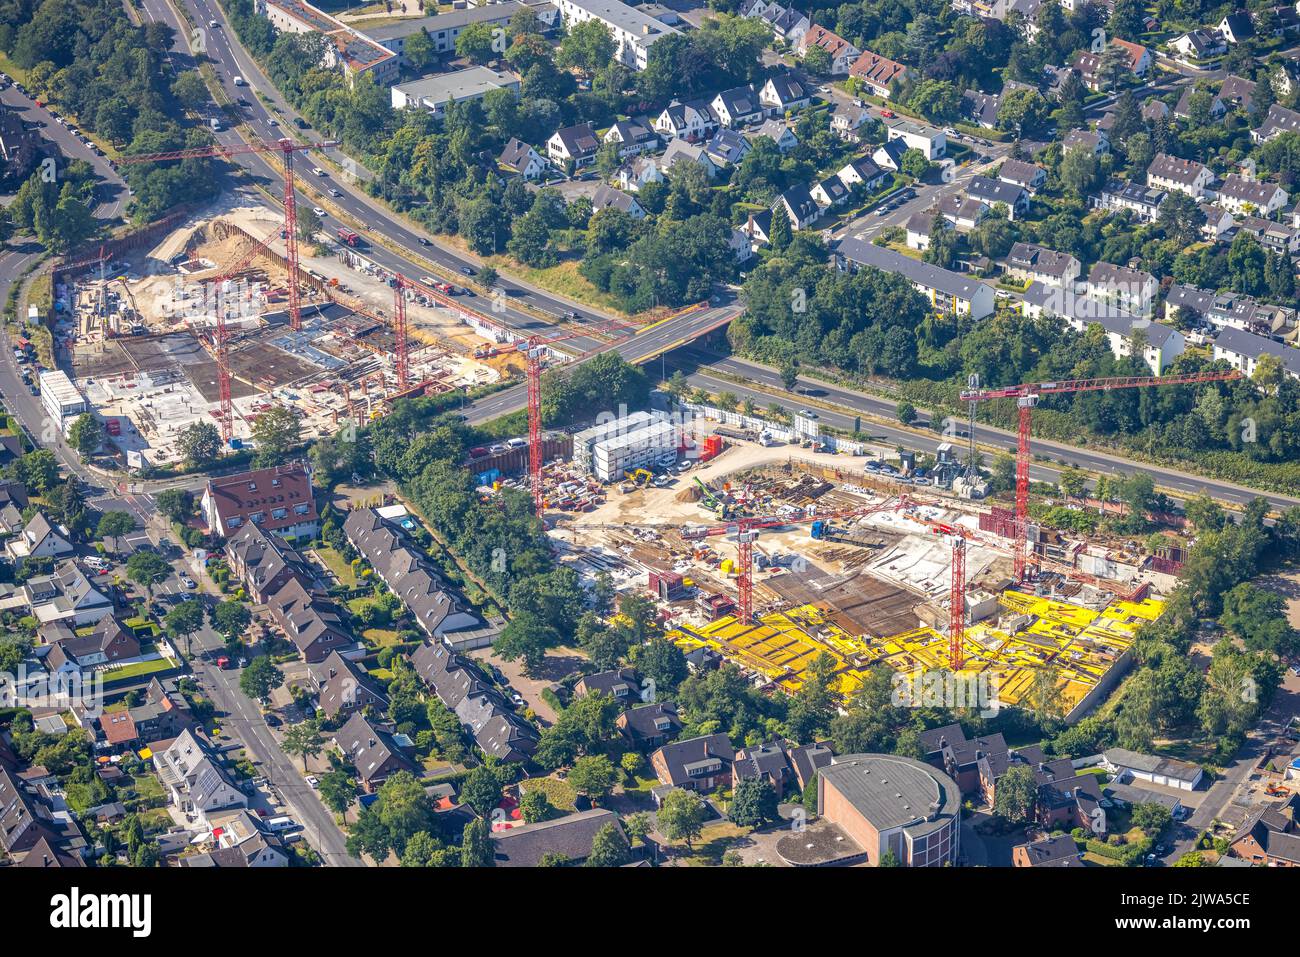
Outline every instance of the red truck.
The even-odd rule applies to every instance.
[[[360,244],[361,238],[358,234],[351,230],[344,227],[340,227],[335,231],[339,240],[351,247],[356,247]]]

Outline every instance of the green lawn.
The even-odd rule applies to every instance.
[[[339,583],[350,589],[357,586],[358,580],[349,562],[336,550],[329,546],[322,546],[313,550],[321,561],[339,581]]]
[[[104,670],[104,685],[108,686],[177,667],[178,663],[172,659],[164,658],[134,663],[118,668]]]
[[[398,644],[399,631],[392,629],[371,628],[362,631],[362,638],[368,644],[377,648],[381,648]]]
[[[552,777],[528,779],[520,785],[526,792],[540,791],[545,793],[552,806],[567,813],[576,811],[575,799],[577,795],[575,789],[565,781]]]

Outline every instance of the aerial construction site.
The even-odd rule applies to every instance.
[[[667,451],[650,449],[628,468],[601,476],[602,447],[651,446],[653,421],[632,422],[629,433],[613,438],[597,429],[575,435],[572,457],[541,470],[553,539],[563,559],[589,579],[606,572],[619,590],[638,590],[657,601],[666,632],[697,669],[731,661],[763,688],[795,693],[818,655],[829,655],[838,691],[850,695],[877,664],[904,675],[943,671],[987,680],[1001,706],[1027,705],[1049,677],[1062,714],[1075,721],[1101,701],[1125,671],[1136,631],[1159,615],[1177,569],[1132,542],[1098,535],[1091,540],[1073,539],[1030,525],[1020,537],[1015,512],[971,498],[957,454],[950,448],[920,462],[901,450],[752,427],[739,429],[694,416],[676,428]],[[1024,548],[1026,573],[1016,575],[1019,548]]]
[[[523,360],[512,350],[492,351],[502,337],[466,304],[475,293],[430,276],[411,281],[375,264],[349,229],[323,230],[298,243],[298,303],[292,303],[283,218],[261,205],[237,205],[183,223],[150,248],[64,267],[56,284],[55,341],[89,410],[104,421],[113,444],[132,466],[168,465],[179,461],[178,436],[194,422],[213,422],[233,448],[249,443],[257,416],[277,405],[294,410],[306,438],[337,431],[345,421],[361,422],[380,414],[395,396],[473,389],[523,370]]]

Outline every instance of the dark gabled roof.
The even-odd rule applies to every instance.
[[[1058,835],[1047,839],[1023,845],[1029,860],[1029,867],[1082,867],[1081,853],[1070,835]]]
[[[332,717],[355,703],[362,694],[372,697],[382,705],[387,703],[387,697],[376,683],[361,669],[334,650],[322,661],[309,667],[314,682],[318,690],[318,705],[327,716]]]
[[[689,767],[705,761],[717,761],[726,767],[734,760],[735,752],[727,735],[718,732],[664,745],[654,753],[662,758],[669,780],[661,783],[679,785],[690,781]]]
[[[301,653],[305,653],[319,642],[339,644],[351,643],[352,639],[345,622],[333,602],[320,593],[309,590],[298,579],[291,579],[268,598],[267,604],[275,621]]]
[[[745,85],[725,90],[717,94],[714,101],[721,100],[721,105],[731,117],[750,115],[761,111],[763,107],[759,104],[757,93],[752,85]]]
[[[796,184],[788,189],[781,195],[780,200],[802,220],[815,215],[820,208],[812,197],[808,186],[804,184]]]
[[[637,674],[632,668],[622,668],[615,670],[610,670],[583,676],[578,683],[583,689],[583,693],[598,693],[616,697],[618,692],[633,693],[638,690]]]
[[[676,705],[671,702],[657,702],[625,710],[618,719],[619,725],[631,739],[640,740],[671,736],[681,729],[681,724]]]
[[[983,176],[974,176],[967,185],[967,194],[988,204],[1003,203],[1010,207],[1020,202],[1026,195],[1024,188],[1018,185],[1001,180]]]
[[[538,823],[521,825],[492,833],[495,867],[536,867],[546,854],[559,854],[572,861],[583,861],[590,855],[594,839],[598,831],[611,823],[621,835],[622,828],[617,815],[611,811],[597,808]]]
[[[957,723],[947,725],[923,731],[918,734],[919,742],[925,754],[933,755],[938,753],[948,746],[967,741],[966,735],[961,725]]]
[[[23,860],[16,866],[28,868],[40,867],[45,868],[85,868],[85,863],[79,855],[68,853],[55,845],[48,837],[42,836],[27,853]]]
[[[404,769],[414,771],[416,767],[396,743],[390,730],[372,723],[359,713],[354,713],[345,725],[335,734],[335,742],[353,764],[361,781],[369,782],[377,777],[387,764],[394,761]]]
[[[1148,167],[1148,175],[1163,179],[1186,186],[1193,185],[1198,178],[1206,171],[1205,165],[1197,161],[1183,159],[1166,153],[1157,153]]]
[[[554,134],[560,141],[569,155],[573,157],[580,157],[594,153],[599,147],[599,141],[590,122],[561,129]]]
[[[231,559],[246,569],[247,583],[260,595],[262,588],[284,571],[297,575],[305,584],[312,584],[316,578],[309,565],[299,552],[274,533],[266,530],[262,525],[249,522],[227,539],[226,550]]]
[[[769,78],[764,87],[770,84],[774,94],[781,104],[808,98],[809,94],[802,84],[796,79],[792,73],[786,72]]]
[[[517,172],[523,172],[527,167],[530,161],[530,154],[536,154],[535,150],[528,144],[513,136],[506,145],[498,158],[499,164]]]
[[[742,780],[764,776],[784,778],[787,772],[792,772],[785,744],[778,742],[770,742],[751,748],[744,748],[736,752],[733,764],[733,771],[736,777]]]

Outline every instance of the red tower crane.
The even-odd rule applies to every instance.
[[[683,532],[683,538],[688,540],[735,533],[738,547],[738,575],[737,579],[738,599],[738,618],[745,625],[753,624],[752,587],[753,544],[760,530],[766,528],[777,528],[821,520],[830,521],[864,517],[878,512],[903,510],[913,504],[906,495],[877,504],[820,512],[797,517],[744,517],[715,525],[689,528]]]
[[[296,227],[296,196],[294,184],[293,157],[296,152],[311,149],[324,149],[340,145],[334,141],[306,144],[299,144],[288,138],[283,138],[273,144],[262,142],[227,146],[216,144],[212,146],[150,154],[140,154],[123,157],[120,162],[127,164],[219,157],[227,159],[243,154],[277,152],[282,155],[284,184],[284,236],[288,269],[289,314],[292,328],[296,330],[301,327],[301,307],[298,277],[298,257]]]
[[[1150,386],[1185,385],[1227,381],[1242,378],[1238,370],[1155,376],[1113,377],[1024,384],[1006,387],[964,390],[960,395],[960,401],[971,403],[1002,398],[1015,398],[1018,406],[1018,437],[1016,463],[1015,544],[1013,556],[1014,572],[1017,583],[1025,579],[1036,560],[1030,554],[1027,538],[1031,425],[1032,411],[1041,396],[1066,393],[1101,391]]]
[[[394,292],[395,292],[394,313],[395,320],[394,324],[396,367],[399,392],[409,389],[409,364],[406,304],[406,288],[415,286],[399,273],[395,275]]]

